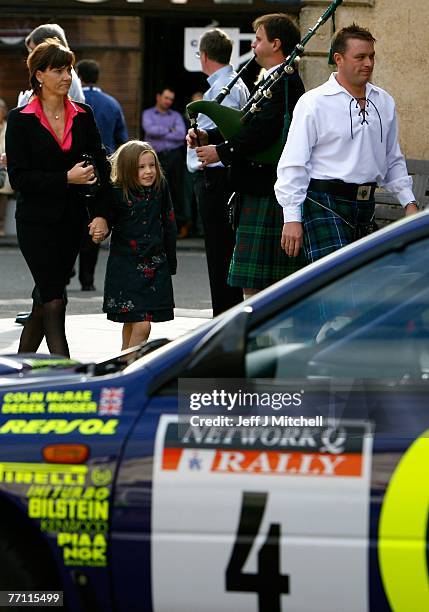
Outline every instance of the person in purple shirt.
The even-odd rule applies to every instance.
[[[190,212],[184,210],[184,183],[185,161],[185,144],[186,128],[182,115],[171,108],[175,98],[175,92],[171,89],[166,87],[159,90],[156,95],[156,105],[143,111],[142,116],[142,124],[145,140],[149,142],[156,152],[166,177],[172,198],[180,237],[184,237],[190,224]]]

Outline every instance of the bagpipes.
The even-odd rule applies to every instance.
[[[305,46],[317,31],[334,13],[343,0],[334,0],[312,28],[308,32],[304,38],[296,45],[292,52],[280,66],[273,72],[269,76],[254,93],[249,99],[244,107],[240,110],[221,105],[222,101],[230,92],[235,83],[255,59],[253,56],[242,68],[229,84],[224,87],[214,101],[200,100],[192,102],[187,105],[187,111],[193,129],[197,130],[197,119],[198,113],[206,115],[215,123],[225,140],[231,138],[241,130],[243,125],[247,123],[260,108],[265,100],[271,98],[273,86],[282,79],[292,76],[295,71],[295,65],[304,51]],[[263,151],[248,157],[252,161],[269,164],[277,163],[283,149],[285,137],[281,134],[275,142]]]

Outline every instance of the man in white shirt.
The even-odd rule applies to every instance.
[[[304,94],[296,105],[287,141],[278,165],[275,189],[277,200],[283,208],[284,219],[281,246],[289,256],[297,257],[303,244],[308,261],[312,262],[369,233],[373,226],[375,205],[374,192],[377,185],[384,187],[396,195],[407,215],[417,212],[418,206],[412,191],[412,181],[408,174],[405,162],[398,143],[396,114],[394,101],[388,93],[369,82],[374,68],[375,54],[374,47],[375,39],[367,29],[354,24],[338,31],[333,37],[331,51],[337,70],[325,84]]]
[[[228,219],[228,202],[232,192],[228,182],[228,170],[221,161],[209,164],[203,168],[195,149],[187,148],[187,166],[189,171],[193,173],[194,190],[203,226],[213,312],[214,317],[243,300],[240,288],[227,285],[228,271],[235,244],[235,236]],[[223,88],[230,83],[237,74],[229,63],[233,46],[232,40],[221,30],[216,28],[205,32],[200,38],[198,55],[200,59],[202,71],[206,74],[209,88],[204,95],[204,100],[213,101]],[[245,105],[249,95],[246,85],[240,78],[222,102],[224,106],[240,109]],[[217,126],[208,116],[199,114],[198,125],[201,129],[208,130]]]

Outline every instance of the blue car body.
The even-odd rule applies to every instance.
[[[34,543],[45,550],[49,573],[57,578],[44,588],[62,588],[69,610],[139,610],[153,612],[316,610],[428,610],[426,524],[421,524],[429,509],[429,488],[422,472],[413,472],[411,467],[428,456],[424,433],[429,424],[426,369],[415,379],[401,373],[397,383],[392,383],[390,370],[385,376],[382,362],[368,400],[368,372],[378,367],[376,340],[383,329],[392,329],[391,316],[402,317],[400,303],[387,312],[385,305],[352,323],[347,337],[341,323],[330,338],[320,334],[317,343],[303,341],[295,326],[296,355],[290,381],[300,378],[299,365],[304,357],[316,413],[329,403],[325,387],[311,387],[349,378],[342,352],[352,342],[357,365],[362,367],[365,391],[352,391],[367,411],[360,417],[354,402],[347,403],[346,434],[360,438],[343,463],[348,465],[335,481],[326,474],[317,480],[316,469],[293,480],[298,464],[303,471],[302,457],[288,449],[292,470],[285,476],[264,476],[262,463],[255,467],[253,487],[250,472],[231,475],[236,466],[251,466],[252,452],[242,448],[240,465],[230,454],[226,471],[213,481],[213,462],[204,480],[204,465],[210,454],[225,454],[224,440],[202,450],[194,439],[194,445],[168,445],[178,414],[178,380],[190,378],[223,379],[267,378],[288,359],[281,342],[257,345],[270,322],[283,317],[272,336],[281,337],[292,325],[282,314],[305,308],[319,291],[384,259],[429,241],[429,213],[422,213],[363,239],[291,276],[191,333],[135,359],[121,357],[97,366],[38,356],[0,356],[0,516],[13,534],[25,533],[30,566]],[[400,352],[393,372],[418,345],[420,362],[427,341],[415,329],[417,317],[405,320],[407,334],[398,339],[383,337],[383,346],[392,341],[390,353]],[[84,445],[89,453],[83,462],[58,463],[45,453],[47,447]],[[384,414],[410,412],[409,427],[403,432],[389,426],[379,432],[374,414]],[[427,300],[421,280],[406,296],[408,312]],[[284,534],[280,508],[293,515],[293,532]],[[282,450],[276,446],[264,458],[275,472]],[[180,464],[186,455],[202,471],[196,478]],[[344,401],[344,386],[334,392],[336,405]],[[324,561],[332,564],[332,580],[325,575]],[[316,462],[324,453],[318,448],[308,461]],[[399,466],[409,475],[407,492]],[[254,342],[255,348],[249,361],[246,347]],[[375,294],[382,279],[371,278]],[[242,525],[254,521],[248,533]],[[229,514],[231,527],[223,527]]]

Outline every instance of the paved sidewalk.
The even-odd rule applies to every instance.
[[[176,246],[177,250],[182,251],[204,251],[204,242],[203,238],[197,237],[188,237],[190,238],[181,239],[177,240]],[[0,236],[0,247],[18,248],[18,244],[16,235],[11,234],[3,236]],[[102,244],[102,248],[108,249],[108,243]]]
[[[66,317],[66,331],[70,349],[71,357],[84,362],[93,361],[100,361],[119,355],[121,347],[121,333],[122,325],[108,320],[104,314],[70,315]],[[151,339],[166,337],[170,339],[176,338],[194,329],[211,318],[212,314],[211,310],[175,309],[175,320],[161,323],[152,323]],[[0,320],[0,355],[16,353],[22,329],[21,325],[15,323],[14,319],[6,318]],[[38,351],[44,353],[49,352],[44,341]]]

